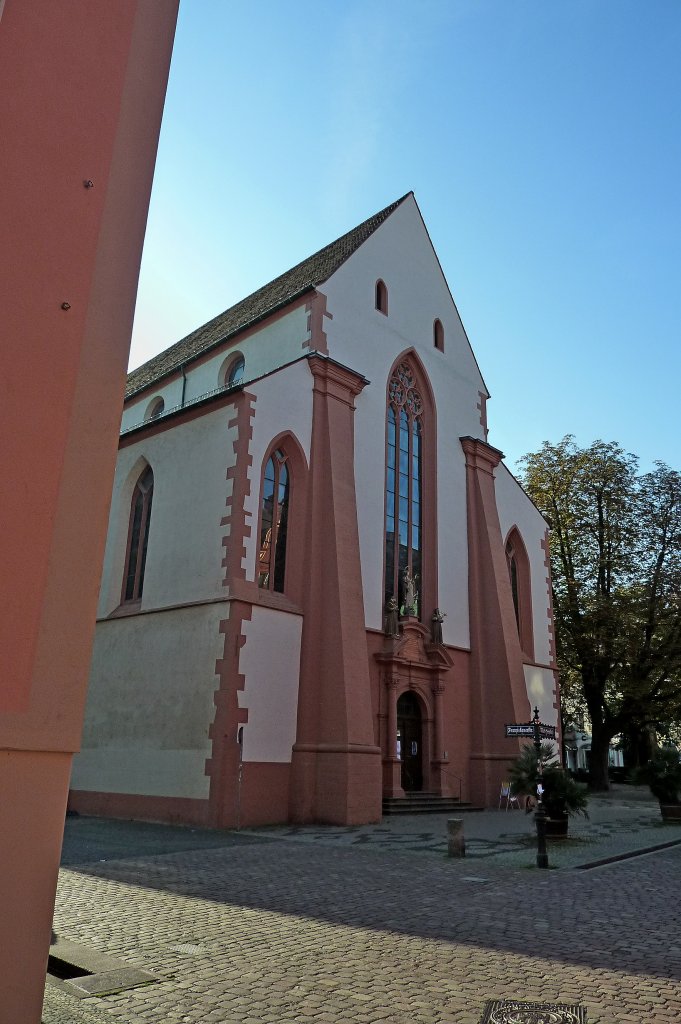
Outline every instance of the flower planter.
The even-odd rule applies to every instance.
[[[545,831],[547,838],[556,839],[565,839],[568,835],[568,823],[569,819],[567,814],[555,817],[547,817]]]
[[[681,803],[669,804],[660,803],[660,809],[663,822],[681,824]]]

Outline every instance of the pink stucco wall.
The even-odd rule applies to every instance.
[[[0,756],[2,760],[0,852],[0,961],[14,965],[0,980],[0,1023],[39,1021],[71,754],[78,746],[138,272],[177,10],[176,0],[119,0],[111,4],[94,4],[87,0],[6,0],[0,7],[0,221],[2,228],[0,296],[3,324],[3,365],[0,406],[2,447],[3,571],[1,631],[4,666],[0,696]]]

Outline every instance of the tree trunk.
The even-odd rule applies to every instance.
[[[648,727],[642,728],[636,725],[632,725],[623,732],[623,753],[625,766],[629,769],[643,766],[651,759],[657,746],[655,732]]]
[[[592,732],[591,755],[589,765],[590,776],[589,780],[590,788],[595,791],[608,791],[610,787],[608,773],[608,753],[611,736],[600,723],[592,722]]]

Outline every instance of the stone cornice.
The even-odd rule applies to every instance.
[[[462,436],[460,440],[466,459],[466,466],[493,475],[493,471],[499,464],[504,456],[502,452],[480,439],[469,436]]]
[[[347,404],[354,409],[354,399],[369,382],[364,376],[349,368],[317,352],[308,356],[308,364],[314,379],[314,391],[332,397]]]

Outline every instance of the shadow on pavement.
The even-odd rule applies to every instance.
[[[448,941],[526,956],[536,956],[592,968],[681,980],[681,848],[670,850],[586,872],[559,872],[497,868],[487,863],[369,853],[360,848],[323,847],[254,836],[93,819],[69,819],[64,859],[81,876],[117,881],[136,888],[133,902],[153,899],[147,890],[271,913],[273,929],[279,914],[347,926]],[[121,898],[121,916],[132,895],[128,890]],[[112,925],[119,910],[107,901]]]

